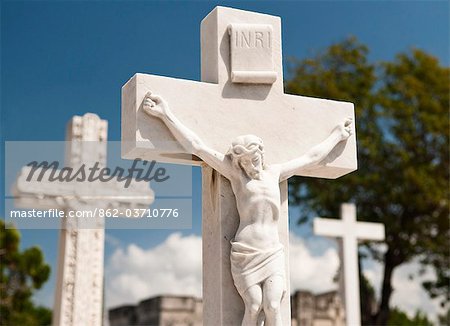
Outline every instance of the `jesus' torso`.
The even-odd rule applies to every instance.
[[[240,218],[240,223],[234,240],[261,249],[275,247],[280,243],[278,233],[278,222],[280,207],[279,170],[273,167],[269,167],[262,170],[259,179],[255,179],[249,178],[242,169],[230,179],[231,185],[236,198],[237,208]]]

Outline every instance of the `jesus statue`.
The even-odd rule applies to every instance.
[[[180,122],[171,111],[167,102],[159,96],[148,92],[144,99],[143,109],[147,114],[160,118],[166,125],[174,136],[188,151],[197,156],[230,181],[235,198],[240,221],[235,237],[231,241],[231,271],[235,286],[245,305],[245,309],[242,326],[282,326],[280,307],[281,301],[286,291],[286,278],[283,246],[280,241],[278,231],[278,221],[281,202],[279,184],[294,175],[300,174],[303,169],[310,168],[324,160],[337,144],[348,139],[352,133],[352,119],[347,119],[335,127],[324,141],[312,148],[303,155],[286,163],[267,165],[264,161],[264,148],[263,141],[255,135],[238,136],[231,144],[228,153],[224,154],[210,148],[192,131]]]

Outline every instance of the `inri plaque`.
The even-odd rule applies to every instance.
[[[234,23],[229,25],[231,60],[231,81],[234,83],[273,84],[277,78],[277,73],[274,69],[273,58],[273,48],[272,44],[273,30],[272,26],[267,24],[237,24]]]

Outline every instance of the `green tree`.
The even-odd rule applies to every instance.
[[[390,326],[433,326],[433,322],[429,321],[425,314],[424,314],[419,311],[417,311],[414,317],[410,318],[403,312],[396,307],[391,310],[389,318],[387,325]]]
[[[291,180],[291,200],[301,205],[303,222],[314,214],[321,216],[338,216],[339,205],[344,202],[357,203],[359,220],[385,223],[387,251],[383,254],[377,245],[365,243],[373,257],[385,265],[379,307],[371,317],[371,324],[386,325],[389,317],[389,303],[392,293],[392,276],[396,267],[415,258],[425,265],[433,267],[438,280],[423,284],[432,297],[441,297],[445,303],[449,301],[449,286],[450,276],[448,267],[449,211],[449,83],[450,69],[440,64],[436,58],[420,50],[414,49],[406,53],[399,54],[393,62],[374,64],[367,62],[368,49],[354,38],[350,38],[327,49],[313,58],[295,62],[292,68],[292,78],[285,84],[288,93],[355,102],[358,149],[358,171],[333,181],[298,177]]]
[[[0,325],[25,325],[30,326],[47,325],[51,323],[51,311],[43,307],[36,307],[33,303],[31,299],[34,290],[41,288],[48,278],[50,274],[50,267],[46,264],[41,250],[36,247],[32,247],[20,252],[19,248],[20,242],[20,234],[16,229],[12,228],[7,229],[3,220],[0,219],[0,254],[1,262],[0,266],[1,270],[0,289]]]
[[[441,326],[446,326],[450,325],[450,307],[449,307],[446,312],[445,312],[441,315],[438,316],[439,324]]]
[[[359,273],[360,297],[360,301],[361,321],[362,325],[370,325],[371,321],[371,317],[374,312],[376,308],[376,302],[375,289],[363,273]],[[361,261],[362,257],[359,255],[359,269],[361,272]]]

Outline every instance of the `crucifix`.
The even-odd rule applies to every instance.
[[[123,183],[115,179],[105,182],[97,181],[49,181],[48,177],[54,170],[40,167],[33,172],[30,165],[22,168],[13,188],[16,207],[31,209],[56,209],[66,212],[61,225],[57,275],[52,324],[70,326],[84,325],[99,326],[103,324],[103,269],[104,247],[104,218],[99,215],[93,216],[97,209],[107,209],[146,208],[153,202],[154,196],[147,182],[132,182],[131,187],[124,192]],[[84,164],[86,169],[96,165],[103,168],[106,164],[107,136],[107,120],[102,120],[95,114],[87,113],[83,117],[74,115],[67,127],[66,146],[66,167],[75,170]],[[84,212],[89,215],[86,219],[70,216],[69,212]],[[38,180],[40,173],[45,177]]]
[[[129,159],[136,158],[202,166],[203,318],[205,325],[261,325],[290,325],[290,318],[288,244],[288,206],[287,179],[293,175],[329,178],[335,178],[356,170],[356,139],[354,135],[354,109],[351,103],[284,94],[281,47],[281,22],[279,17],[217,6],[201,23],[201,82],[191,81],[137,73],[122,87],[122,157]]]
[[[321,218],[315,218],[313,224],[315,234],[330,237],[338,238],[339,252],[341,262],[340,281],[340,291],[346,311],[346,324],[350,326],[357,325],[361,325],[360,306],[359,279],[358,252],[358,239],[367,240],[382,241],[385,237],[385,229],[383,224],[366,222],[357,222],[356,215],[356,207],[354,204],[346,203],[341,205],[340,214],[342,220]]]

